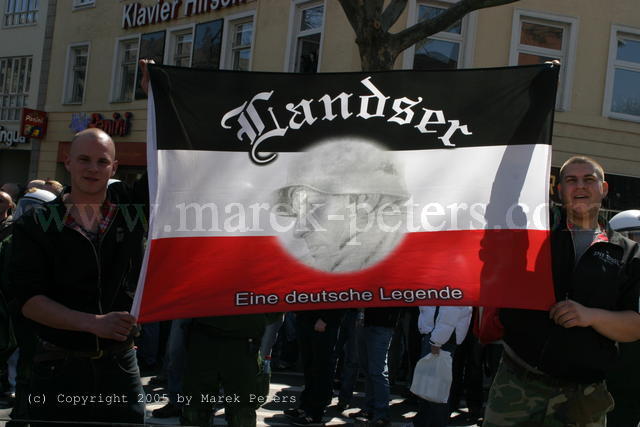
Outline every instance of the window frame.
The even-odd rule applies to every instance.
[[[5,78],[9,77],[11,78],[10,83],[13,84],[13,77],[18,77],[18,81],[17,85],[20,86],[20,71],[19,64],[17,70],[13,70],[13,62],[18,61],[24,58],[26,60],[25,67],[25,79],[22,83],[22,92],[12,92],[10,87],[8,92],[0,92],[0,121],[5,122],[19,122],[21,119],[20,109],[27,107],[32,90],[33,55],[21,55],[19,56],[14,56],[0,57],[0,64],[3,59],[11,62],[11,77],[6,73]],[[15,110],[18,112],[15,119],[2,118],[2,110],[1,101],[3,96],[11,96],[13,95],[17,97],[22,96],[23,98],[21,106],[7,106],[6,111]]]
[[[473,66],[474,58],[475,37],[477,24],[477,10],[465,15],[461,20],[461,31],[460,35],[454,35],[445,31],[440,32],[428,37],[437,40],[460,43],[458,65],[457,69],[469,68]],[[450,6],[455,4],[458,0],[410,0],[407,22],[407,28],[418,22],[420,5],[428,5],[442,8],[446,5]],[[402,64],[402,68],[408,70],[412,70],[415,58],[416,45],[414,44],[404,52]]]
[[[320,33],[320,41],[318,51],[318,61],[317,68],[315,72],[319,72],[322,68],[323,46],[326,23],[327,2],[324,0],[293,0],[290,7],[289,26],[286,52],[284,68],[284,72],[299,72],[295,70],[298,42],[298,38],[319,33]],[[301,32],[298,29],[300,25],[303,12],[304,11],[319,6],[323,6],[322,25],[319,30],[308,30]]]
[[[537,24],[563,28],[563,45],[560,51],[561,55],[560,81],[562,82],[557,95],[555,110],[561,112],[571,110],[572,92],[577,44],[579,20],[575,17],[521,9],[515,9],[513,19],[509,58],[509,65],[518,65],[518,53],[525,53],[549,56],[555,56],[556,50],[539,47],[526,47],[523,52],[520,47],[520,40],[523,22],[529,22]]]
[[[603,116],[608,118],[634,122],[640,122],[640,115],[635,115],[616,112],[612,111],[613,91],[615,80],[615,73],[616,69],[622,69],[632,71],[640,72],[640,62],[636,63],[617,59],[617,45],[618,35],[628,36],[640,41],[640,28],[618,25],[613,24],[611,30],[609,48],[609,55],[607,65],[605,92],[603,102]]]
[[[86,97],[86,92],[89,73],[89,68],[91,52],[91,43],[88,41],[84,42],[81,42],[69,44],[67,47],[66,63],[65,67],[64,82],[62,97],[62,105],[80,105],[84,104]],[[73,88],[72,76],[73,66],[71,62],[74,48],[75,49],[81,47],[87,47],[87,56],[83,92],[81,101],[70,101],[70,92]]]
[[[167,65],[175,65],[175,51],[177,44],[177,37],[190,32],[192,40],[191,43],[191,48],[189,54],[189,59],[187,67],[191,67],[193,62],[193,56],[195,41],[195,23],[184,25],[168,28],[166,30],[167,32],[165,41],[164,58],[163,63]]]
[[[249,71],[253,70],[253,56],[256,38],[256,10],[250,10],[248,11],[242,12],[226,16],[224,19],[222,40],[221,53],[221,62],[220,69],[229,70],[233,70],[233,52],[234,54],[233,43],[236,25],[251,22],[253,26],[249,58]]]
[[[134,100],[135,92],[135,88],[137,80],[139,54],[140,48],[140,34],[133,35],[128,35],[117,38],[115,42],[114,53],[114,57],[112,73],[110,96],[110,103],[116,103],[131,102]],[[133,41],[135,40],[137,44],[137,48],[133,86],[133,90],[131,98],[127,100],[118,98],[117,93],[121,91],[122,77],[120,73],[121,69],[120,57],[121,53],[121,43],[129,41]]]
[[[19,12],[15,11],[19,0],[7,0],[3,11],[2,28],[12,28],[30,26],[37,25],[39,16],[40,8],[40,1],[44,0],[29,0],[27,4],[27,10]],[[14,20],[16,16],[26,15],[28,17],[32,12],[34,20],[23,23],[15,23],[9,24],[7,23],[9,16],[14,16]],[[35,4],[35,9],[29,9],[33,1]],[[13,11],[10,11],[10,5],[13,5]]]

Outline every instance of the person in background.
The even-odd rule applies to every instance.
[[[268,394],[269,385],[259,353],[261,338],[267,325],[276,320],[279,314],[250,314],[232,316],[202,317],[193,319],[187,341],[187,352],[186,371],[183,384],[184,395],[194,397],[189,405],[183,405],[181,422],[185,425],[208,427],[216,403],[222,387],[226,396],[233,398],[224,401],[225,419],[230,427],[249,427],[256,426],[256,411]],[[213,400],[206,401],[200,396],[216,396]]]
[[[9,381],[12,385],[15,402],[14,406],[9,416],[12,420],[21,419],[29,419],[28,411],[29,405],[28,394],[32,368],[32,362],[37,343],[37,338],[30,323],[20,312],[10,283],[9,274],[12,249],[12,223],[33,209],[41,209],[43,204],[53,201],[57,196],[47,191],[31,188],[18,202],[12,217],[12,221],[6,229],[8,232],[4,238],[0,238],[0,292],[5,298],[11,321],[11,326],[16,340],[17,348],[7,363],[9,375]],[[11,421],[6,425],[12,427],[27,425],[16,421]]]
[[[418,327],[422,336],[422,357],[426,356],[429,352],[437,356],[443,351],[447,351],[453,355],[456,347],[462,343],[466,336],[469,327],[472,314],[472,308],[467,306],[444,306],[440,307],[428,306],[421,306],[418,321]],[[413,420],[414,427],[447,427],[451,409],[448,403],[436,403],[419,398],[418,411]]]
[[[35,179],[30,181],[27,185],[28,189],[32,188],[36,188],[45,190],[51,192],[57,196],[62,194],[64,187],[61,183],[55,180],[47,179]]]
[[[61,182],[54,180],[48,179],[46,180],[45,181],[44,190],[45,190],[49,191],[57,196],[61,195],[64,189],[64,187]]]
[[[305,386],[300,396],[299,407],[286,409],[283,413],[291,418],[291,424],[298,426],[319,426],[324,425],[322,419],[332,397],[332,385],[335,366],[331,361],[337,340],[339,328],[344,314],[344,310],[313,310],[309,311],[299,311],[296,316],[297,328],[304,378]]]
[[[336,372],[336,378],[339,378],[339,386],[338,401],[336,409],[340,414],[350,407],[355,389],[359,368],[359,362],[357,332],[357,327],[362,327],[363,319],[358,319],[362,314],[361,310],[353,308],[347,310],[341,324],[335,353],[338,363],[337,367],[340,367],[340,373]]]
[[[187,353],[186,349],[189,330],[193,319],[188,318],[186,319],[175,319],[171,321],[171,325],[166,347],[164,362],[164,371],[169,394],[169,400],[165,406],[152,410],[152,416],[158,418],[167,418],[180,416],[182,411],[182,404],[179,402],[178,395],[183,393],[183,378],[185,373]]]
[[[478,339],[473,333],[473,329],[470,327],[464,340],[456,349],[453,355],[453,378],[450,392],[449,405],[451,411],[455,411],[460,408],[460,403],[463,395],[469,412],[461,412],[450,420],[449,425],[458,425],[481,424],[481,419],[483,415],[483,403],[484,399],[483,386],[483,365],[482,360],[483,348]],[[474,324],[474,319],[477,315],[478,309],[474,307],[471,323]]]
[[[27,189],[34,188],[40,189],[44,189],[45,184],[45,180],[41,179],[34,179],[30,181],[26,184]]]
[[[379,308],[367,308],[362,311],[364,316],[362,326],[357,327],[358,343],[359,366],[365,376],[365,390],[366,398],[365,407],[359,412],[349,416],[369,426],[390,426],[390,389],[388,375],[388,355],[391,339],[401,311],[400,307],[381,307]]]
[[[15,205],[10,195],[4,191],[0,191],[0,231],[10,222],[11,214],[15,207]]]
[[[15,183],[4,183],[0,188],[0,190],[10,195],[14,203],[17,203],[20,198],[23,194],[26,189],[22,185]]]

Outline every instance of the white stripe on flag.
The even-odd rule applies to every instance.
[[[465,148],[449,150],[390,151],[399,164],[403,165],[407,189],[412,198],[407,206],[411,232],[492,229],[523,229],[548,230],[547,198],[549,189],[550,145],[520,145]],[[267,236],[279,234],[278,230],[294,219],[284,217],[275,218],[269,210],[275,203],[275,191],[287,184],[287,172],[305,153],[280,153],[278,159],[269,166],[254,166],[245,152],[224,152],[162,150],[158,152],[159,170],[164,171],[159,177],[155,220],[152,229],[152,238],[223,236]]]

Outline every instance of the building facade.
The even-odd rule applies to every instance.
[[[19,130],[23,107],[40,110],[44,108],[49,73],[50,53],[57,0],[3,0],[0,4],[1,17],[0,28],[0,183],[11,181],[23,183],[37,174],[39,163],[40,141],[36,138],[24,138]]]
[[[66,180],[62,161],[74,132],[89,126],[103,127],[112,134],[117,145],[121,177],[127,179],[141,173],[145,165],[146,101],[139,89],[138,58],[148,57],[162,63],[182,66],[260,71],[313,72],[357,71],[361,67],[354,33],[337,0],[96,0],[62,0],[57,2],[48,89],[45,108],[49,115],[49,130],[40,150],[37,174]],[[536,63],[559,58],[562,64],[553,135],[553,163],[556,167],[573,154],[594,156],[602,162],[613,185],[608,204],[613,209],[638,208],[640,189],[640,6],[636,0],[613,0],[607,3],[578,0],[522,0],[508,5],[476,11],[448,29],[405,51],[397,60],[396,69],[493,67]],[[392,30],[398,31],[426,17],[435,16],[450,5],[452,1],[410,0],[407,9]]]

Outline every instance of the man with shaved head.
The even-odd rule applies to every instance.
[[[10,215],[12,210],[15,206],[11,197],[9,194],[3,191],[0,191],[0,224],[6,221]]]
[[[22,314],[34,322],[39,340],[38,349],[34,361],[30,392],[44,397],[41,404],[31,404],[29,418],[46,421],[79,421],[144,423],[144,405],[139,402],[139,394],[143,393],[133,343],[136,319],[130,314],[132,299],[127,285],[138,272],[134,270],[132,261],[141,251],[145,225],[144,214],[148,201],[146,181],[130,188],[121,182],[108,186],[118,167],[114,143],[109,135],[98,129],[87,129],[75,135],[65,162],[71,181],[70,191],[17,221],[14,230],[13,270],[12,283]],[[73,405],[73,396],[80,396],[85,405]],[[117,396],[109,406],[103,400],[108,396]]]
[[[609,189],[602,166],[595,160],[585,156],[574,156],[567,160],[560,169],[558,189],[562,202],[562,211],[552,216],[550,242],[554,287],[556,302],[546,311],[515,309],[500,309],[500,320],[504,326],[503,357],[490,390],[483,427],[511,426],[578,426],[603,427],[607,425],[606,414],[613,408],[614,402],[604,381],[608,372],[618,361],[619,343],[630,343],[640,340],[640,246],[599,221],[599,213]]]
[[[10,195],[4,191],[0,191],[0,242],[10,233],[10,229],[9,225],[11,221],[11,217],[12,213],[15,208],[15,205]]]
[[[14,183],[4,183],[0,188],[0,190],[10,195],[14,203],[17,203],[18,200],[22,195],[25,189],[20,184]]]

